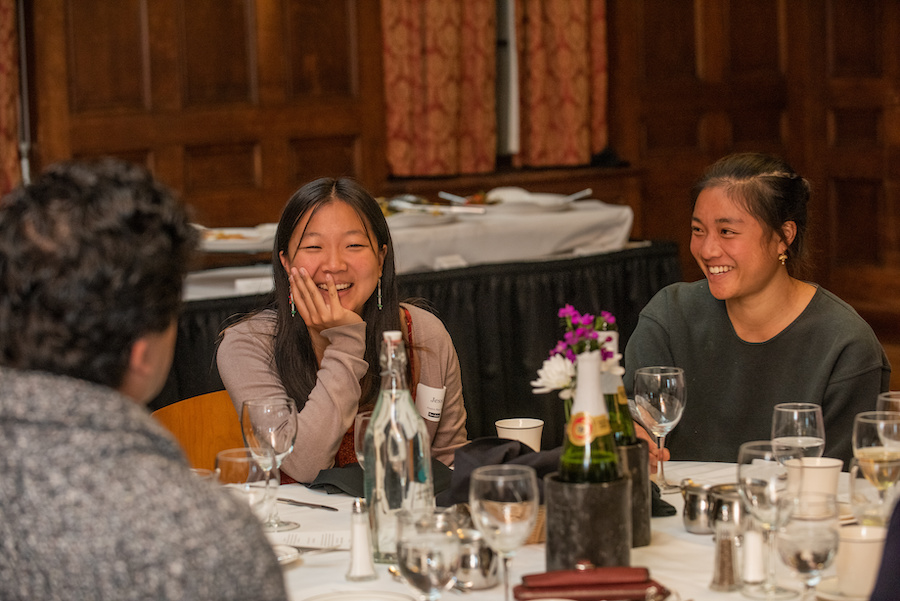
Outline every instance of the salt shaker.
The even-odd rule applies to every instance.
[[[351,560],[346,579],[352,581],[364,581],[376,579],[377,575],[374,565],[368,511],[365,499],[357,498],[353,503],[351,513]]]

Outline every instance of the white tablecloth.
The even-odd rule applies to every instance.
[[[715,555],[712,536],[691,534],[684,529],[681,513],[683,505],[681,494],[668,494],[663,497],[678,509],[676,516],[652,519],[652,540],[649,546],[631,550],[631,566],[648,566],[652,578],[680,594],[682,600],[736,600],[745,598],[738,592],[716,593],[708,588],[712,575]],[[341,591],[391,591],[409,595],[411,601],[417,598],[409,587],[392,579],[385,565],[377,564],[378,580],[358,583],[346,581],[345,575],[349,566],[349,551],[338,551],[325,554],[306,556],[283,569],[290,598],[297,601],[305,600],[320,594]],[[297,545],[338,531],[338,539],[349,540],[351,498],[343,495],[328,495],[296,485],[282,486],[280,495],[327,504],[340,508],[340,512],[295,508],[279,503],[279,511],[284,517],[301,522],[300,530],[270,535],[273,539],[294,541]],[[675,481],[690,477],[699,482],[726,483],[736,481],[735,464],[687,462],[673,462],[666,464],[667,479]],[[511,563],[511,586],[521,583],[522,574],[545,572],[545,548],[542,543],[521,548]],[[450,592],[443,594],[442,599],[466,599],[472,601],[503,600],[503,585],[462,595]],[[779,582],[799,590],[800,584],[783,565],[779,565]]]
[[[629,206],[608,204],[592,200],[572,203],[572,208],[564,211],[522,213],[508,212],[491,212],[481,215],[460,215],[455,222],[432,226],[408,227],[391,227],[398,273],[438,270],[443,265],[455,267],[488,263],[499,263],[615,251],[623,249],[630,235],[633,222],[633,211]]]

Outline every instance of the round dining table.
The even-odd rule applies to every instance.
[[[332,507],[338,511],[279,504],[281,518],[301,523],[295,531],[269,534],[272,543],[285,543],[305,548],[326,547],[327,552],[302,553],[298,558],[282,565],[289,598],[294,601],[394,601],[416,601],[419,597],[411,587],[393,577],[385,564],[375,564],[377,579],[355,583],[345,579],[350,563],[350,534],[352,497],[341,494],[330,494],[294,484],[280,486],[279,496]],[[685,529],[682,515],[683,503],[682,494],[674,493],[661,497],[676,508],[677,513],[669,517],[654,517],[651,521],[652,536],[650,545],[631,550],[631,566],[648,567],[651,578],[672,591],[669,600],[744,600],[740,591],[716,592],[709,588],[714,569],[715,549],[712,534],[692,534]],[[669,461],[665,468],[667,479],[676,483],[688,477],[696,483],[735,483],[736,465],[729,463]],[[519,549],[511,561],[510,588],[522,582],[522,575],[545,572],[545,544],[529,544]],[[453,590],[443,593],[442,600],[501,601],[503,597],[503,584],[488,589],[463,592]],[[780,584],[800,590],[800,583],[779,560],[778,579]],[[827,585],[834,580],[834,567],[826,572],[823,584]]]

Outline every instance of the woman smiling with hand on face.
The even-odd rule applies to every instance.
[[[322,178],[303,186],[287,203],[278,225],[273,256],[275,288],[265,307],[225,328],[216,356],[220,375],[239,413],[245,399],[290,399],[297,404],[298,435],[294,451],[285,458],[281,471],[300,482],[312,482],[320,470],[355,462],[352,427],[357,412],[374,408],[380,386],[379,354],[382,331],[401,330],[410,358],[410,389],[430,433],[432,456],[451,466],[456,448],[466,443],[466,419],[457,354],[442,321],[424,309],[398,301],[393,249],[387,224],[378,203],[354,180]]]
[[[848,460],[852,457],[850,442],[854,415],[873,408],[877,394],[889,388],[890,365],[872,330],[853,308],[822,287],[796,278],[806,261],[808,183],[783,160],[767,155],[747,153],[728,156],[711,166],[693,190],[691,252],[706,277],[698,282],[673,284],[660,291],[641,312],[639,322],[625,349],[626,387],[631,388],[634,371],[643,366],[670,365],[684,368],[688,400],[680,423],[666,438],[666,446],[675,460],[735,461],[741,442],[770,438],[773,407],[780,402],[808,402],[822,405],[825,422],[825,455]]]

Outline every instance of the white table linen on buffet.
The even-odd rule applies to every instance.
[[[434,215],[423,213],[400,214],[388,218],[395,249],[395,257],[398,273],[409,273],[471,265],[553,259],[616,251],[625,248],[632,230],[633,212],[629,206],[609,204],[594,200],[572,202],[569,209],[554,211],[538,211],[488,210],[484,215]],[[188,274],[183,297],[186,301],[267,293],[272,289],[271,267],[267,264],[254,266],[205,270]],[[204,248],[208,251],[266,251],[271,249],[271,237],[266,229],[267,236],[260,236],[260,246],[248,245],[246,240],[205,241]]]
[[[685,530],[681,515],[683,504],[681,494],[670,494],[663,497],[679,510],[675,516],[651,519],[652,538],[650,546],[631,550],[631,565],[649,567],[651,577],[680,595],[682,600],[735,600],[744,598],[738,591],[726,593],[710,591],[709,586],[713,574],[715,551],[712,536],[692,534]],[[289,597],[295,601],[302,601],[321,594],[338,592],[387,591],[406,595],[411,599],[418,598],[406,584],[395,581],[387,571],[387,565],[376,564],[378,580],[356,583],[344,579],[351,559],[348,549],[327,553],[304,556],[283,568]],[[281,486],[279,495],[339,507],[339,512],[299,508],[281,504],[278,509],[285,519],[301,522],[300,530],[269,535],[274,542],[291,542],[302,546],[327,537],[330,545],[342,543],[349,545],[351,497],[344,495],[329,495],[297,485]],[[703,483],[732,483],[736,481],[736,464],[670,461],[666,465],[667,476],[676,482],[688,477]],[[522,575],[545,572],[545,545],[533,544],[520,549],[511,563],[511,586],[521,583]],[[441,599],[459,598],[474,601],[497,601],[503,598],[502,584],[493,588],[462,595],[452,592],[445,593]],[[800,590],[801,586],[784,565],[778,565],[779,583]],[[833,566],[825,576],[834,576]]]

